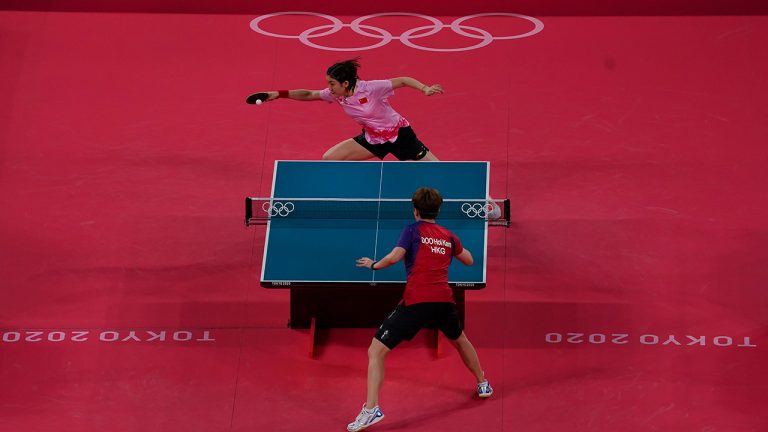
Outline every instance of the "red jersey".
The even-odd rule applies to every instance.
[[[448,284],[448,269],[453,257],[461,253],[463,248],[459,239],[447,229],[435,223],[420,221],[404,227],[397,245],[405,249],[405,261],[407,280],[404,296],[404,305],[428,302],[448,302],[455,303],[452,296],[452,291]]]

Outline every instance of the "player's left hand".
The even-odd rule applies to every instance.
[[[443,93],[443,89],[441,85],[439,84],[435,84],[431,86],[425,86],[423,89],[424,94],[428,96],[439,93],[441,94]]]

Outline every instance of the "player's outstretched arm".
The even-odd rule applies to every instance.
[[[246,98],[246,104],[255,104],[257,105],[269,101],[281,98],[291,99],[303,101],[308,101],[321,100],[319,90],[311,90],[298,89],[294,90],[284,90],[264,92],[257,92],[250,95]]]
[[[286,99],[290,99],[300,101],[310,101],[321,100],[319,90],[294,89],[290,90],[273,91],[267,92],[269,96],[268,100],[272,100],[281,98]]]
[[[425,95],[430,96],[439,93],[443,93],[443,87],[439,84],[434,84],[430,86],[426,85],[415,79],[411,77],[399,77],[390,79],[394,88],[408,87],[416,89],[422,91]]]
[[[454,257],[465,265],[470,266],[474,263],[473,258],[469,250],[465,248],[464,248],[461,253],[460,253]]]
[[[400,261],[404,256],[406,252],[404,248],[399,247],[395,247],[391,252],[384,257],[377,261],[374,261],[368,257],[364,257],[360,258],[355,262],[358,267],[362,267],[371,268],[377,270],[385,268],[390,266]],[[372,266],[375,262],[375,268],[372,268]]]
[[[296,89],[294,90],[282,90],[278,92],[269,92],[269,96],[270,100],[280,98],[297,100],[302,101],[307,101],[320,100],[320,90],[312,90]]]

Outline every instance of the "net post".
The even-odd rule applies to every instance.
[[[245,200],[245,218],[244,223],[247,228],[250,224],[250,219],[252,218],[252,214],[251,201],[250,197],[246,197]]]
[[[505,225],[507,228],[510,227],[511,222],[510,209],[510,199],[508,198],[504,200],[504,205],[503,216],[506,221]]]

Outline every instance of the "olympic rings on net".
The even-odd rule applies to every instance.
[[[473,203],[464,202],[461,207],[462,212],[466,214],[469,218],[473,218],[477,217],[482,218],[486,218],[492,209],[492,206],[489,204]]]
[[[458,18],[447,25],[437,18],[421,14],[401,12],[388,12],[372,14],[357,18],[347,25],[334,16],[313,12],[278,12],[259,16],[250,22],[251,29],[263,35],[280,38],[298,39],[305,45],[319,49],[333,51],[357,51],[374,49],[388,44],[393,40],[398,40],[405,45],[417,49],[436,52],[448,52],[467,51],[483,47],[496,40],[505,40],[518,39],[532,36],[542,31],[544,27],[543,22],[536,18],[524,15],[511,13],[479,13]],[[296,35],[288,35],[270,32],[262,29],[260,25],[263,20],[284,15],[303,15],[319,17],[327,20],[331,23],[309,28]],[[526,33],[504,36],[494,36],[487,31],[477,27],[464,24],[467,20],[486,16],[502,16],[525,20],[533,24],[534,28]],[[356,33],[368,37],[382,40],[369,46],[345,48],[330,47],[314,43],[310,39],[326,36],[336,33],[344,28],[349,28]],[[397,36],[382,28],[374,26],[363,24],[364,21],[381,16],[409,16],[421,18],[431,23],[430,25],[415,27],[405,31]],[[455,33],[468,38],[480,40],[475,44],[466,47],[448,48],[433,48],[417,44],[412,40],[431,36],[443,30],[446,26]]]
[[[280,202],[273,202],[265,201],[262,205],[263,211],[267,213],[270,217],[279,216],[286,216],[291,213],[294,209],[294,204],[289,201],[284,203]]]

